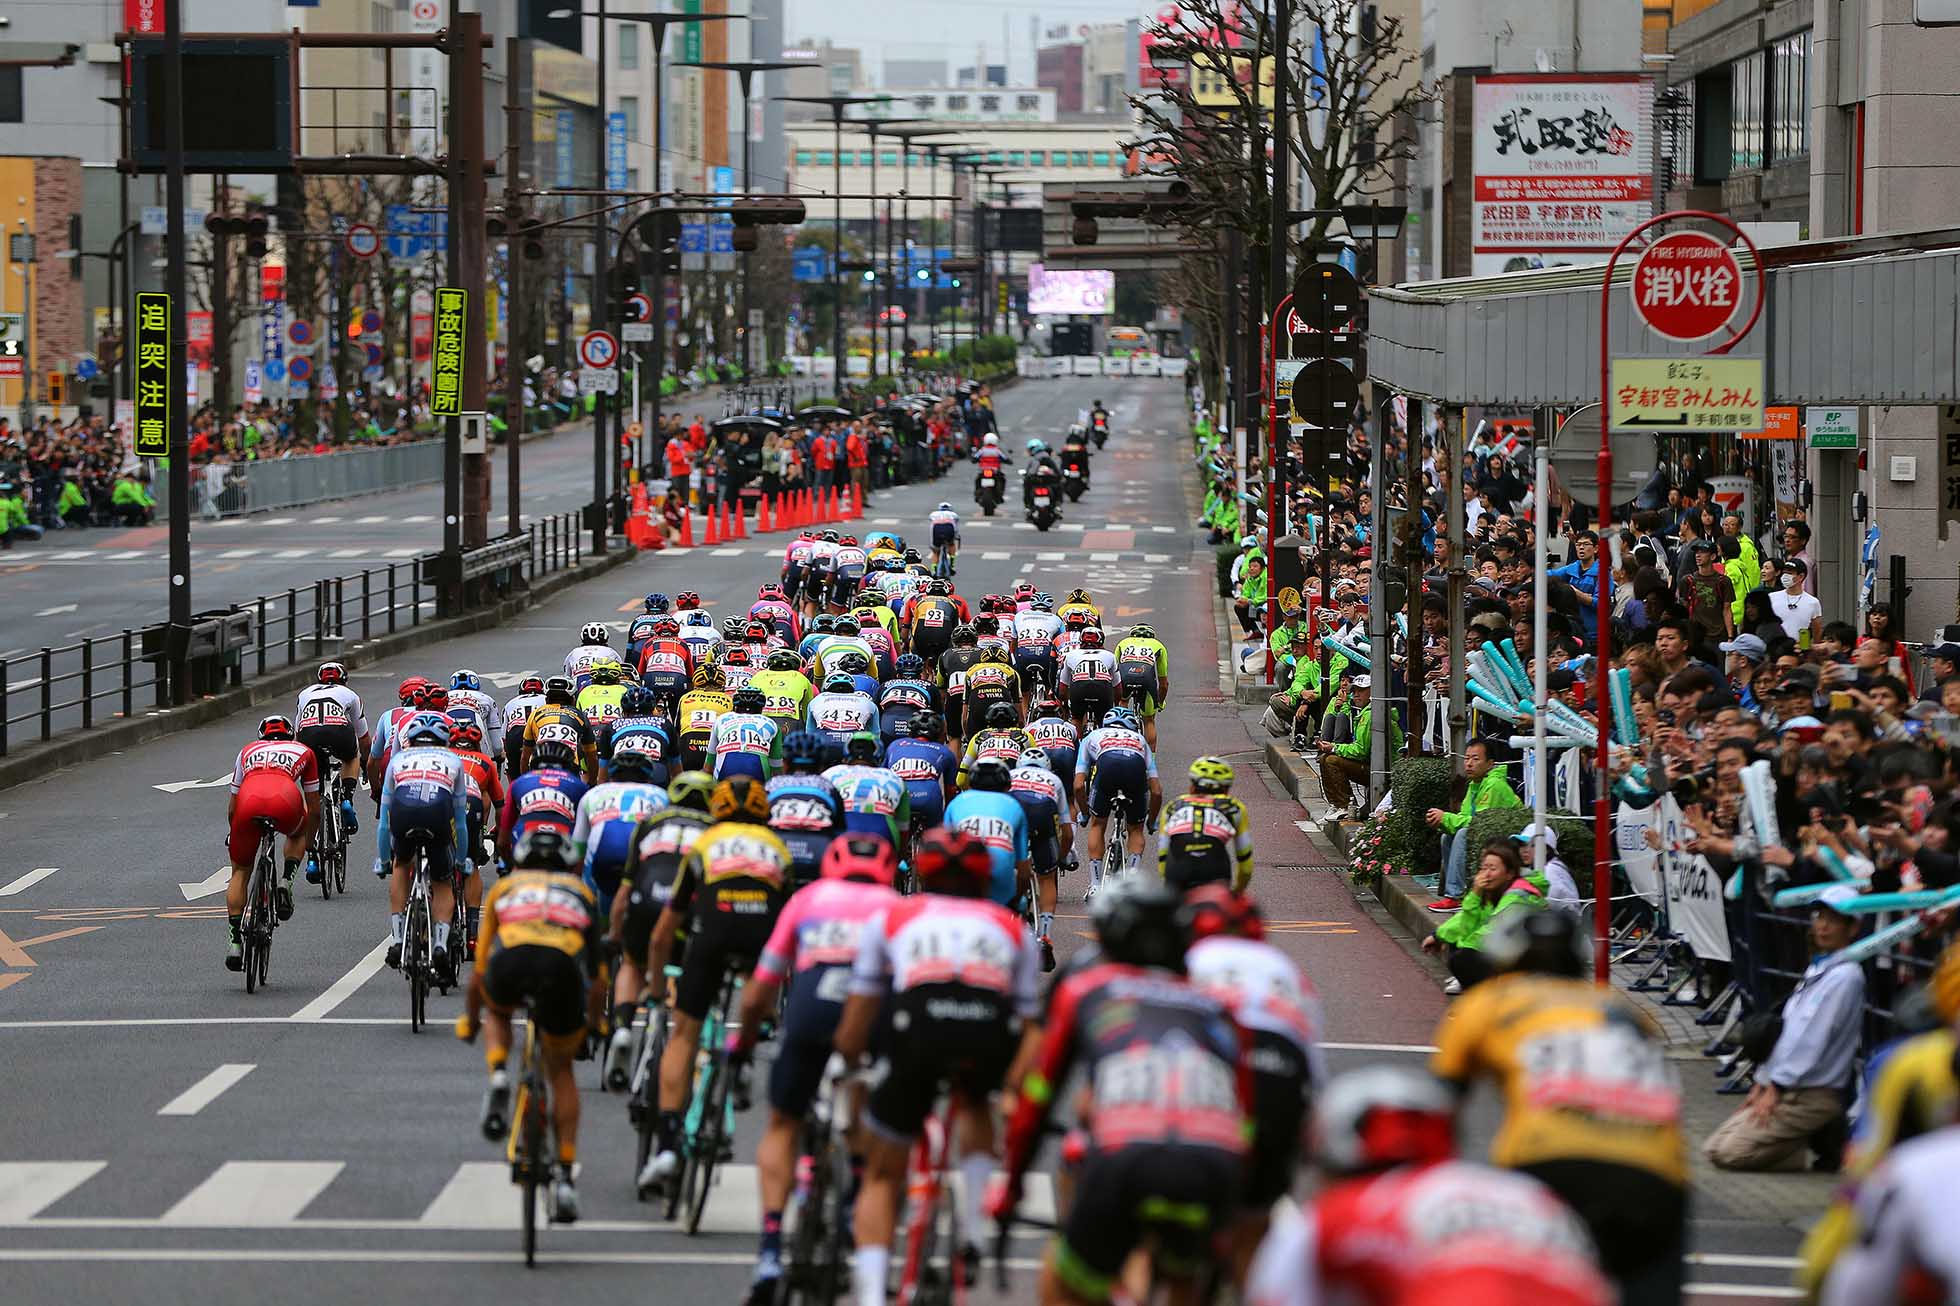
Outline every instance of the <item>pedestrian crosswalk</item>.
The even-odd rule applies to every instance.
[[[126,1213],[117,1168],[102,1160],[0,1161],[0,1228],[234,1229],[363,1227],[466,1231],[516,1229],[522,1213],[512,1188],[509,1167],[502,1159],[455,1163],[433,1183],[436,1171],[388,1186],[359,1183],[348,1162],[328,1160],[226,1160],[200,1175],[193,1171],[186,1187],[152,1215]],[[703,1233],[753,1233],[759,1225],[759,1189],[754,1165],[733,1163],[718,1167],[702,1224]],[[597,1192],[591,1175],[582,1175],[589,1210],[603,1222],[609,1209],[633,1216],[633,1226],[654,1230],[672,1227],[652,1220],[653,1208],[638,1205],[630,1192]],[[349,1215],[344,1201],[336,1205],[337,1216],[307,1216],[345,1177],[356,1192],[379,1192],[383,1207]],[[1035,1220],[1053,1221],[1055,1214],[1052,1176],[1029,1174],[1021,1212]],[[968,1199],[957,1175],[955,1191],[962,1206]],[[146,1158],[141,1167],[154,1171],[157,1161]]]

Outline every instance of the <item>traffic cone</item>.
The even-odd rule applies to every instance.
[[[858,484],[854,482],[852,486],[851,505],[849,516],[853,520],[862,518],[862,491]]]
[[[806,486],[798,493],[798,509],[797,514],[799,527],[810,527],[814,521],[811,487]]]
[[[771,524],[771,517],[769,500],[767,496],[758,497],[758,513],[756,530],[759,535],[769,533],[774,529]]]
[[[679,533],[678,547],[693,547],[692,508],[688,507],[681,513]]]
[[[721,502],[719,512],[721,541],[725,543],[732,539],[732,526],[726,501]]]
[[[731,507],[731,516],[733,527],[733,539],[746,539],[747,533],[745,521],[746,517],[746,508],[743,500],[737,497]]]
[[[833,486],[831,491],[830,504],[830,520],[834,523],[841,523],[844,519],[844,514],[842,509],[841,492],[839,487]]]
[[[703,540],[703,544],[709,546],[721,544],[721,536],[718,530],[716,516],[711,506],[705,514],[705,526]]]

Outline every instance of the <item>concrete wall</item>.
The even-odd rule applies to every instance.
[[[1423,40],[1435,48],[1437,72],[1463,67],[1487,66],[1493,72],[1537,72],[1537,56],[1543,51],[1553,71],[1624,71],[1641,67],[1641,6],[1624,0],[1445,0],[1434,8],[1433,39],[1426,27]]]

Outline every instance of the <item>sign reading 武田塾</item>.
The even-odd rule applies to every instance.
[[[462,288],[440,287],[435,294],[432,347],[431,412],[436,417],[460,416],[463,410],[462,395],[467,294]]]

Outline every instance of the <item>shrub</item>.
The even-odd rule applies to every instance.
[[[1594,859],[1594,842],[1591,824],[1567,812],[1551,812],[1548,818],[1558,837],[1559,856],[1582,883],[1589,883],[1589,875]],[[1530,807],[1497,809],[1478,814],[1468,825],[1468,848],[1473,868],[1477,852],[1489,841],[1515,836],[1533,821]]]
[[[1435,757],[1403,757],[1393,762],[1390,773],[1392,793],[1396,796],[1388,819],[1397,827],[1397,845],[1406,850],[1414,871],[1425,873],[1437,870],[1440,860],[1440,841],[1423,820],[1428,809],[1447,806],[1453,768],[1447,758]]]
[[[1239,554],[1239,545],[1234,541],[1219,546],[1215,553],[1215,563],[1218,591],[1221,596],[1228,599],[1232,598],[1230,577],[1232,564]]]

